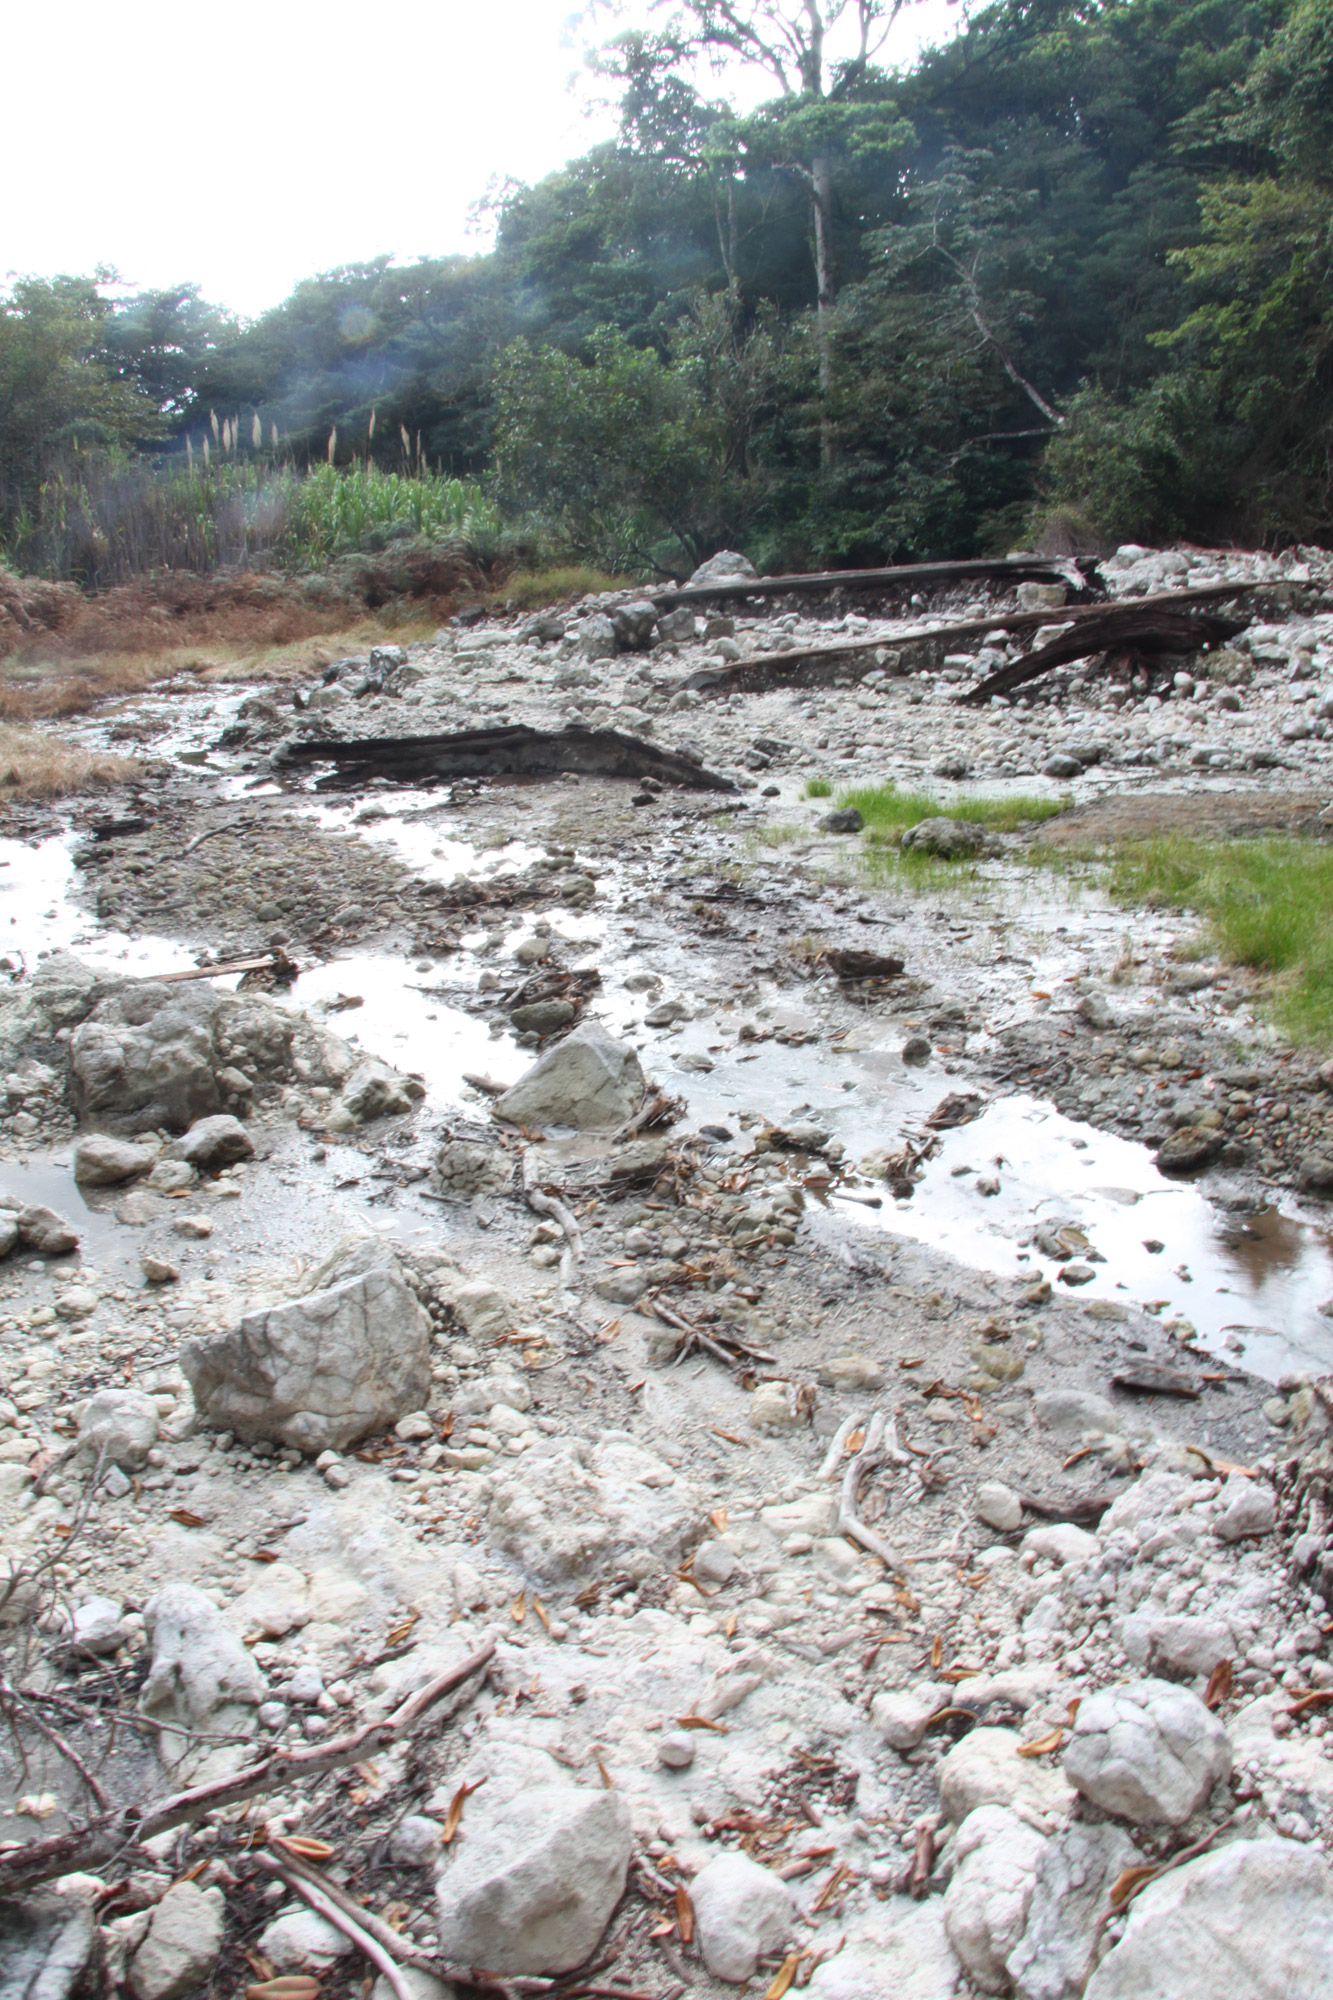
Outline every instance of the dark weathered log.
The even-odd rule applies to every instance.
[[[855,570],[840,570],[761,577],[720,579],[713,584],[676,586],[645,593],[662,611],[694,603],[786,594],[815,594],[838,588],[846,590],[886,589],[922,585],[930,587],[965,581],[993,581],[1002,585],[1022,581],[1064,583],[1080,591],[1087,588],[1096,571],[1090,559],[1065,560],[1034,557],[969,559]]]
[[[1157,608],[1141,608],[1147,600],[1099,610],[1098,615],[1086,616],[1069,631],[1024,658],[1004,666],[967,691],[961,700],[968,705],[982,705],[993,696],[1005,694],[1061,665],[1098,654],[1117,653],[1153,657],[1163,654],[1186,655],[1236,636],[1250,622],[1247,616],[1233,617],[1214,612],[1194,612]]]
[[[902,650],[908,647],[939,647],[985,636],[994,631],[1020,633],[1054,625],[1075,624],[1125,613],[1145,613],[1161,607],[1171,610],[1239,596],[1260,586],[1253,584],[1222,584],[1180,592],[1157,593],[1116,606],[1101,605],[1008,613],[1001,611],[932,630],[882,633],[875,637],[760,654],[730,666],[698,669],[675,685],[679,688],[724,693],[761,691],[775,686],[806,686],[826,684],[847,677],[846,660],[883,649]],[[1098,650],[1084,642],[1083,651]],[[863,668],[849,676],[860,679]]]
[[[277,766],[333,762],[338,770],[318,781],[319,790],[355,787],[380,774],[408,785],[443,780],[508,776],[545,777],[567,772],[635,780],[649,778],[692,789],[734,792],[737,784],[674,751],[619,732],[577,726],[554,732],[516,725],[439,735],[341,740],[314,738],[289,741],[273,757]]]

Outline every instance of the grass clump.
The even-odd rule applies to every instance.
[[[1277,1025],[1295,1040],[1324,1046],[1333,1041],[1333,847],[1291,835],[1250,840],[1216,841],[1167,836],[1122,845],[1112,857],[1108,887],[1117,900],[1129,906],[1189,910],[1205,918],[1208,943],[1228,963],[1246,966],[1272,977],[1270,1010]]]
[[[811,777],[804,786],[803,797],[810,799],[818,799],[827,798],[832,795],[833,788],[831,782],[827,778]]]
[[[839,807],[857,809],[873,835],[894,839],[926,818],[945,817],[984,825],[999,833],[1013,832],[1022,825],[1045,821],[1067,810],[1068,802],[1028,794],[994,798],[972,797],[946,803],[926,793],[902,792],[892,784],[851,789],[838,796]]]
[[[633,580],[586,566],[556,566],[516,571],[493,594],[495,600],[507,603],[517,610],[533,610],[559,604],[571,598],[633,588]]]
[[[49,799],[122,784],[140,775],[140,766],[133,758],[108,753],[91,751],[35,728],[0,724],[0,800]]]

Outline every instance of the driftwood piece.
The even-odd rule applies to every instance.
[[[350,1734],[326,1743],[275,1752],[229,1776],[216,1779],[147,1805],[133,1803],[64,1832],[0,1851],[0,1897],[13,1895],[72,1872],[93,1872],[150,1838],[305,1777],[315,1776],[361,1761],[409,1732],[443,1696],[481,1672],[494,1656],[497,1640],[493,1634],[469,1657],[408,1698],[383,1721],[366,1724]]]
[[[967,705],[982,706],[993,696],[1005,694],[1059,666],[1097,654],[1120,653],[1152,657],[1163,654],[1187,655],[1236,636],[1249,622],[1248,617],[1160,608],[1145,608],[1130,602],[1087,615],[1066,632],[1026,657],[1002,667],[966,692],[961,701]]]
[[[862,1448],[847,1466],[840,1495],[838,1522],[839,1531],[879,1558],[891,1570],[903,1570],[907,1560],[862,1520],[857,1511],[859,1488],[864,1479],[886,1462],[899,1466],[910,1465],[910,1458],[898,1440],[896,1416],[891,1427],[887,1412],[877,1411],[872,1418]]]
[[[842,570],[743,578],[723,578],[711,584],[680,586],[644,593],[659,609],[666,610],[689,604],[787,594],[817,594],[834,589],[855,590],[944,585],[965,581],[1066,583],[1077,589],[1085,589],[1096,568],[1092,563],[1035,557],[966,559],[856,570]]]
[[[649,778],[690,789],[731,792],[739,789],[734,782],[677,752],[613,730],[576,727],[544,732],[524,724],[435,735],[342,740],[315,738],[288,741],[274,756],[274,764],[283,768],[312,763],[333,763],[337,770],[317,781],[319,790],[356,788],[372,776],[386,776],[410,785],[442,780],[511,776],[541,778],[567,772],[632,780]]]
[[[719,693],[755,692],[778,686],[811,686],[831,683],[845,676],[847,660],[883,649],[900,651],[910,647],[942,647],[987,636],[990,632],[1023,633],[1054,625],[1079,626],[1082,622],[1163,610],[1170,611],[1240,596],[1261,586],[1229,583],[1180,592],[1156,593],[1113,606],[1064,607],[1031,612],[995,610],[988,615],[937,628],[882,633],[875,637],[759,654],[726,667],[700,668],[677,683],[677,688]],[[1083,652],[1105,649],[1106,641],[1100,647],[1080,640]],[[851,676],[861,678],[862,668]]]

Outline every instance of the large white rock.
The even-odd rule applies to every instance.
[[[948,1942],[942,1899],[935,1896],[921,1903],[895,1896],[882,1903],[875,1901],[867,1912],[851,1919],[845,1948],[818,1966],[806,1990],[810,2000],[953,2000],[959,1989],[959,1965]]]
[[[1040,1812],[1062,1814],[1073,1804],[1073,1794],[1058,1773],[1036,1760],[1018,1756],[1022,1740],[1015,1731],[997,1727],[976,1727],[949,1751],[940,1768],[940,1798],[946,1817],[958,1825],[979,1807],[989,1805],[1010,1806],[1020,1803]]]
[[[1047,1523],[1032,1529],[1025,1536],[1021,1545],[1023,1553],[1047,1557],[1062,1565],[1080,1562],[1100,1553],[1101,1544],[1098,1537],[1072,1523]]]
[[[98,1390],[83,1407],[78,1423],[78,1443],[81,1455],[130,1471],[141,1470],[159,1434],[159,1414],[153,1398],[145,1392],[129,1388]]]
[[[604,1129],[620,1125],[638,1108],[646,1084],[636,1051],[616,1040],[599,1021],[589,1019],[538,1059],[516,1084],[494,1101],[495,1115],[512,1124],[569,1126],[579,1129]]]
[[[200,1760],[202,1748],[178,1731],[231,1736],[252,1733],[256,1726],[256,1711],[266,1692],[263,1676],[239,1637],[228,1628],[216,1606],[194,1585],[171,1583],[147,1602],[144,1613],[152,1645],[151,1669],[140,1696],[140,1709],[158,1722],[179,1726],[158,1731],[158,1751],[169,1769],[187,1759]],[[227,1757],[232,1764],[239,1762],[238,1746],[229,1746]]]
[[[1224,1542],[1234,1542],[1271,1533],[1275,1525],[1276,1510],[1274,1493],[1270,1487],[1260,1482],[1234,1475],[1227,1479],[1221,1498],[1221,1504],[1214,1521],[1214,1533]]]
[[[708,1972],[715,1978],[739,1985],[752,1977],[762,1955],[780,1950],[788,1941],[795,1911],[787,1885],[773,1872],[742,1854],[726,1853],[709,1862],[688,1886],[694,1910],[698,1946]]]
[[[269,1439],[314,1455],[326,1449],[340,1450],[424,1407],[431,1387],[428,1319],[395,1268],[376,1267],[287,1304],[245,1315],[237,1329],[183,1343],[180,1359],[201,1415],[245,1439]]]
[[[1209,1674],[1222,1659],[1236,1656],[1237,1646],[1230,1626],[1220,1618],[1179,1614],[1132,1613],[1123,1620],[1120,1641],[1127,1656],[1150,1675],[1184,1678]]]
[[[1173,1870],[1143,1891],[1132,1906],[1125,1933],[1088,1982],[1085,2000],[1333,2000],[1333,1880],[1323,1855],[1291,1841],[1267,1839],[1235,1842]]]
[[[620,1792],[555,1786],[531,1790],[510,1801],[481,1828],[459,1844],[458,1852],[437,1875],[440,1955],[449,1962],[482,1967],[499,1975],[554,1974],[574,1969],[593,1951],[623,1890],[632,1848],[632,1822],[628,1805]]]
[[[146,1938],[136,1951],[130,1965],[130,1984],[138,2000],[185,2000],[203,1990],[221,1947],[225,1904],[222,1888],[200,1889],[194,1882],[180,1882],[170,1888],[154,1908]]]
[[[891,1748],[901,1751],[913,1749],[922,1742],[932,1717],[953,1703],[953,1690],[946,1684],[923,1682],[910,1689],[883,1692],[875,1696],[872,1703],[872,1719],[882,1741]]]
[[[350,1074],[354,1058],[346,1043],[311,1026],[304,1017],[257,994],[220,992],[207,983],[166,984],[136,979],[101,994],[87,993],[78,1004],[84,1014],[69,1040],[71,1088],[76,1110],[83,1121],[138,1133],[162,1128],[182,1133],[196,1120],[226,1110],[226,1076],[237,1073],[252,1079],[286,1080],[298,1072],[307,1084],[337,1085]]]
[[[265,1928],[258,1938],[258,1948],[280,1974],[326,1971],[340,1958],[349,1955],[355,1948],[346,1935],[306,1905],[300,1904],[281,1911]]]
[[[156,1150],[105,1134],[90,1134],[78,1139],[73,1150],[73,1171],[75,1182],[82,1186],[99,1186],[114,1185],[150,1172],[156,1160]]]
[[[254,1143],[242,1123],[232,1115],[220,1113],[195,1120],[182,1137],[172,1142],[166,1151],[166,1158],[182,1161],[202,1171],[214,1171],[253,1158],[255,1150]]]
[[[1231,1772],[1231,1747],[1222,1725],[1191,1690],[1158,1679],[1146,1679],[1099,1691],[1081,1702],[1063,1762],[1066,1775],[1079,1791],[1101,1809],[1136,1823],[1182,1823],[1204,1802],[1216,1781]]]
[[[1122,1871],[1143,1861],[1143,1855],[1123,1829],[1108,1823],[1093,1825],[1077,1822],[1045,1844],[1038,1864],[1023,1935],[1008,1955],[1007,1968],[1018,2000],[1080,2000],[1096,1952],[1099,1921],[1107,1909],[1110,1889]]]
[[[723,550],[708,559],[696,568],[689,579],[688,587],[697,587],[719,582],[755,578],[757,573],[749,559],[737,551]]]
[[[1023,1933],[1039,1865],[1047,1840],[1007,1808],[990,1805],[980,1807],[963,1821],[956,1838],[954,1871],[945,1898],[946,1927],[953,1949],[972,1980],[984,1993],[1006,1993],[1010,1985],[1005,1961]]]
[[[533,1446],[513,1474],[496,1472],[492,1478],[487,1524],[490,1543],[515,1560],[534,1581],[551,1581],[587,1574],[636,1548],[649,1548],[666,1564],[679,1562],[696,1535],[702,1509],[697,1493],[673,1468],[626,1433],[606,1433],[596,1446]]]

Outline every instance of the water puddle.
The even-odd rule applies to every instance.
[[[744,974],[736,946],[682,934],[653,901],[658,878],[651,868],[588,866],[600,889],[594,910],[507,914],[501,924],[466,932],[457,952],[438,960],[356,950],[305,969],[280,1002],[304,1009],[359,1047],[424,1080],[429,1112],[484,1120],[487,1107],[464,1082],[466,1072],[512,1083],[534,1060],[504,1018],[501,995],[542,968],[514,958],[522,940],[547,935],[562,966],[601,970],[592,1012],[639,1049],[646,1069],[684,1099],[690,1124],[726,1125],[741,1152],[756,1121],[816,1120],[842,1143],[847,1163],[900,1145],[948,1091],[968,1089],[964,1063],[907,1070],[898,1051],[911,1023],[872,1013],[848,1030],[845,1005],[832,1017],[829,991]],[[1008,1276],[1044,1276],[1068,1296],[1136,1305],[1193,1324],[1202,1343],[1264,1376],[1333,1368],[1333,1321],[1318,1309],[1333,1296],[1333,1249],[1328,1232],[1276,1207],[1241,1218],[1218,1209],[1194,1186],[1160,1176],[1144,1147],[1061,1115],[1048,1103],[1019,1094],[994,1101],[977,1121],[945,1134],[910,1202],[895,1202],[883,1181],[857,1184],[878,1208],[832,1194],[827,1212],[811,1204],[812,1226],[830,1239],[849,1230],[928,1243],[973,1266]],[[973,962],[994,966],[969,1048],[979,1049],[1010,1018],[1052,1006],[1094,958],[1108,965],[1124,941],[1127,917],[1051,877],[1025,878],[1001,924],[949,913],[903,891],[903,910],[878,908],[866,942],[905,948],[914,968],[942,965],[972,937]],[[76,901],[73,835],[32,843],[0,839],[0,947],[29,971],[39,952],[68,948],[98,968],[142,977],[193,965],[193,950],[171,939],[106,931]],[[425,880],[496,882],[529,869],[551,851],[517,837],[486,844],[456,837],[440,792],[421,791],[326,802],[298,795],[290,806],[324,828],[381,844]],[[222,727],[245,693],[177,698],[171,739],[185,745]],[[788,878],[766,884],[761,863],[750,882],[775,907],[790,903],[800,925],[821,914]],[[1168,917],[1135,921],[1135,951],[1166,952],[1175,940]],[[112,1226],[89,1210],[89,1251],[110,1255]],[[1090,1265],[1092,1278],[1074,1292],[1057,1275],[1065,1262]],[[653,1028],[644,1017],[663,999],[679,1002],[681,1018]],[[702,873],[719,864],[704,834],[689,864]],[[1055,1238],[1060,1228],[1080,1232],[1068,1253]],[[977,1192],[983,1176],[998,1178],[998,1193]]]

